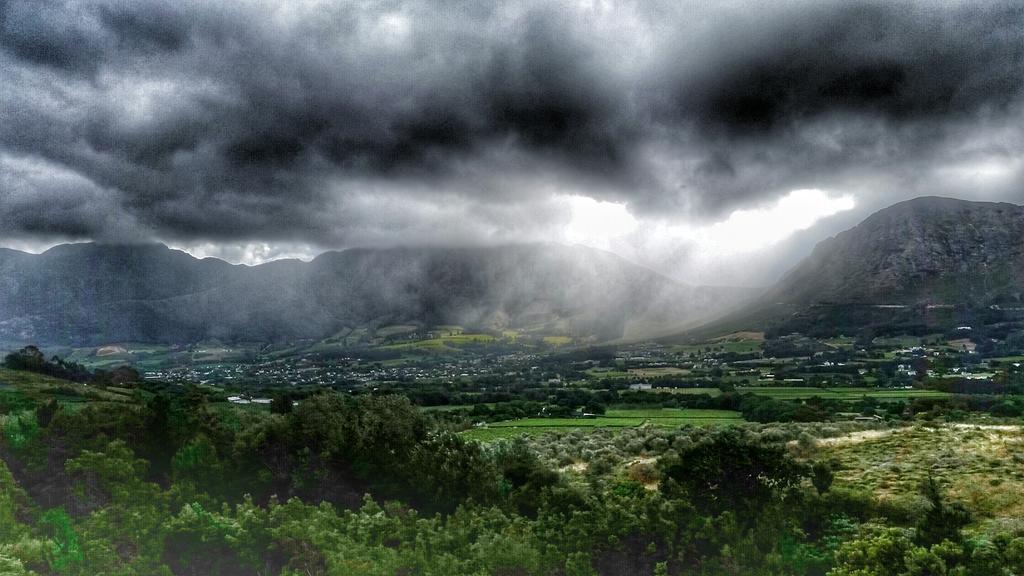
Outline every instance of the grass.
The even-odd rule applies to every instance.
[[[64,354],[68,360],[80,363],[91,368],[110,368],[130,363],[139,369],[144,370],[158,367],[176,360],[183,361],[190,359],[190,353],[180,350],[176,351],[166,346],[154,344],[130,343],[113,343],[97,347],[76,348],[68,350]]]
[[[600,379],[609,378],[624,378],[629,377],[629,373],[621,370],[610,368],[591,368],[585,371],[588,376]]]
[[[570,418],[528,418],[492,423],[485,428],[475,428],[463,434],[470,438],[485,441],[525,434],[531,435],[578,429],[613,428],[627,428],[636,427],[644,424],[673,427],[687,425],[739,424],[745,422],[738,412],[723,410],[675,409],[649,409],[621,408],[608,410],[605,415],[590,419]]]
[[[653,419],[657,420],[666,419],[687,421],[708,419],[719,420],[742,420],[741,415],[737,412],[729,410],[699,409],[664,408],[641,409],[631,408],[625,408],[619,409],[613,408],[606,411],[605,417]]]
[[[937,334],[928,334],[923,336],[903,335],[891,337],[877,337],[872,340],[872,344],[881,346],[892,347],[905,348],[924,345],[927,343],[942,339],[943,335]]]
[[[476,428],[463,432],[462,435],[468,439],[484,442],[491,442],[497,440],[510,438],[518,436],[539,436],[545,434],[571,430],[571,428],[544,428],[540,427],[526,428],[516,428],[507,427],[503,428]]]
[[[756,340],[727,340],[725,341],[715,341],[698,344],[679,345],[672,347],[671,351],[680,354],[688,355],[693,354],[700,356],[706,352],[715,353],[726,352],[740,354],[746,354],[761,351],[762,341]]]
[[[0,383],[18,388],[31,387],[41,387],[56,386],[70,384],[68,381],[32,372],[12,370],[4,367],[0,367]]]
[[[712,342],[731,341],[755,341],[759,342],[764,341],[765,337],[764,332],[754,331],[741,331],[739,332],[735,332],[711,339]]]
[[[792,400],[813,398],[858,400],[865,396],[880,400],[902,400],[910,398],[940,398],[949,397],[949,393],[939,391],[914,389],[913,390],[855,387],[816,388],[812,387],[776,387],[736,387],[738,393],[751,393],[783,400]],[[714,396],[721,394],[717,388],[665,388],[658,391],[668,391],[680,394],[708,394]]]
[[[633,427],[641,424],[647,419],[631,417],[613,417],[603,416],[589,419],[583,418],[528,418],[492,423],[488,427],[501,428],[582,428],[607,427]]]
[[[855,343],[855,339],[851,337],[841,336],[823,340],[824,344],[830,347],[838,349],[852,349]]]
[[[685,375],[690,373],[691,371],[676,367],[655,367],[653,368],[634,368],[628,369],[628,374],[631,376],[643,378],[647,378],[663,376],[672,376]]]
[[[426,412],[443,412],[463,410],[471,410],[475,405],[439,405],[437,406],[424,406],[420,408],[421,411]],[[493,404],[489,405],[493,407]]]
[[[409,350],[414,351],[418,350],[436,352],[459,352],[459,346],[475,344],[485,344],[490,343],[496,340],[494,336],[487,334],[454,333],[452,334],[434,338],[382,346],[386,349],[399,350]]]
[[[7,394],[20,394],[38,401],[44,401],[50,398],[55,398],[63,403],[83,402],[87,400],[117,402],[129,402],[133,399],[130,393],[126,394],[120,393],[118,389],[113,390],[99,388],[26,371],[17,371],[6,368],[0,367],[0,388]]]
[[[999,365],[1005,363],[1009,363],[1024,362],[1024,355],[1018,355],[1014,356],[1008,356],[989,358],[989,362],[995,365]]]
[[[916,426],[897,430],[874,437],[837,442],[818,448],[822,456],[836,459],[841,467],[836,476],[836,485],[868,490],[878,497],[911,506],[919,502],[918,486],[929,475],[934,476],[944,488],[951,499],[963,502],[976,514],[977,527],[982,527],[991,522],[1024,516],[1024,501],[1019,497],[1024,491],[1024,434],[1019,426],[999,427],[942,424],[935,427]]]
[[[375,333],[377,337],[386,338],[401,335],[412,333],[416,331],[418,327],[414,325],[390,325],[377,329]]]
[[[224,362],[233,359],[241,358],[242,351],[231,348],[220,346],[204,346],[195,348],[192,352],[192,360],[194,363],[213,362]]]

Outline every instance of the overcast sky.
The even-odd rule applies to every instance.
[[[308,257],[326,249],[397,244],[496,244],[529,241],[582,243],[613,251],[693,284],[755,284],[769,282],[818,241],[899,200],[927,194],[1024,203],[1024,3],[1009,2],[785,1],[416,1],[0,0],[0,245],[35,250],[63,241],[161,241],[200,254],[249,263],[287,256]]]

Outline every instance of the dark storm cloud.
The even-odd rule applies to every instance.
[[[1021,27],[1024,23],[1024,5],[1017,3],[997,5],[966,5],[945,9],[938,3],[848,3],[835,7],[810,8],[765,30],[752,31],[747,44],[725,48],[723,53],[701,62],[695,74],[680,79],[678,89],[679,115],[687,116],[696,113],[705,129],[724,129],[734,136],[758,135],[825,114],[843,111],[876,115],[898,122],[938,118],[947,122],[953,114],[970,114],[987,105],[1002,110],[1020,96],[1024,55]]]
[[[909,195],[935,192],[906,180],[923,181],[931,169],[950,160],[951,150],[964,140],[983,137],[991,125],[1019,124],[1024,68],[1024,6],[1018,3],[946,4],[935,2],[848,2],[786,5],[775,11],[738,10],[734,17],[718,19],[700,35],[668,52],[679,65],[654,83],[654,119],[660,126],[692,126],[682,150],[695,155],[694,169],[680,175],[677,182],[689,195],[684,203],[699,211],[719,212],[785,189],[834,186],[836,182],[887,173],[894,180],[876,188],[875,208]]]
[[[115,37],[118,49],[125,50],[158,51],[172,51],[181,49],[187,41],[189,34],[188,23],[182,14],[167,6],[152,6],[142,10],[134,9],[130,5],[122,3],[111,6],[100,6],[98,13],[99,17],[104,26]]]
[[[18,196],[17,210],[4,210],[7,237],[61,234],[71,237],[135,234],[190,240],[284,240],[334,246],[417,230],[416,241],[432,235],[410,221],[432,222],[439,237],[464,228],[466,241],[489,230],[528,234],[555,220],[536,212],[553,193],[580,193],[627,203],[638,215],[715,217],[731,207],[776,197],[794,188],[877,185],[875,195],[914,193],[909,174],[934,183],[934,173],[970,142],[977,160],[1014,159],[1021,131],[994,128],[1019,124],[1024,47],[1024,8],[1014,1],[977,6],[923,2],[796,2],[776,4],[641,2],[600,3],[540,2],[200,2],[76,0],[4,0],[0,2],[0,158],[7,175],[0,202]],[[31,178],[10,167],[38,162]],[[53,198],[93,199],[82,204],[54,203]],[[388,205],[387,217],[374,214],[373,204]],[[48,179],[45,171],[74,176]]]

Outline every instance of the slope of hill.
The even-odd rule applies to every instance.
[[[818,244],[810,256],[784,277],[768,296],[770,300],[793,303],[936,304],[987,304],[1019,301],[1024,291],[1024,207],[1005,203],[974,202],[936,197],[923,197],[897,204],[875,213],[853,228]]]
[[[734,313],[693,330],[665,338],[669,342],[745,329],[757,329],[778,332],[844,332],[849,334],[865,328],[881,329],[940,330],[955,325],[997,322],[1009,314],[989,307],[1018,308],[1024,295],[1024,207],[1006,203],[975,202],[937,197],[922,197],[896,204],[873,214],[858,225],[818,244],[811,253],[764,295]]]
[[[694,324],[736,304],[745,292],[689,287],[609,253],[587,248],[537,244],[486,248],[422,248],[356,249],[322,254],[311,262],[279,261],[253,267],[234,265],[211,258],[201,260],[161,245],[114,246],[91,244],[61,245],[37,256],[8,250],[0,253],[0,341],[64,344],[96,344],[114,342],[192,342],[215,337],[227,341],[276,341],[325,338],[347,328],[393,324],[456,324],[494,330],[531,328],[588,337],[601,341]]]

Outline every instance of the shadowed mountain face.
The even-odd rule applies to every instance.
[[[748,291],[689,287],[605,252],[579,247],[528,245],[489,248],[357,249],[322,254],[311,262],[279,261],[253,267],[233,265],[214,259],[199,260],[161,245],[119,246],[76,244],[59,246],[39,255],[0,250],[0,341],[54,344],[94,344],[127,341],[154,342],[190,342],[205,339],[268,341],[326,338],[346,328],[395,324],[456,324],[481,329],[535,328],[604,341],[659,332],[704,321],[739,302]]]
[[[897,204],[874,214],[855,227],[817,245],[812,254],[787,275],[769,294],[767,300],[791,303],[928,304],[967,304],[984,305],[1019,301],[1024,291],[1024,207],[1005,203],[974,202],[944,198],[924,197]]]

